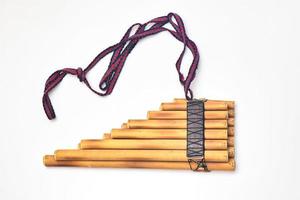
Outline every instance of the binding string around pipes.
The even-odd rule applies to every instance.
[[[199,61],[199,54],[196,44],[187,36],[183,22],[180,16],[174,13],[170,13],[166,16],[155,18],[143,24],[137,23],[132,25],[126,32],[121,40],[117,43],[100,52],[86,68],[65,68],[54,72],[46,81],[43,99],[43,106],[48,119],[52,121],[56,116],[48,94],[60,83],[67,74],[77,76],[80,82],[84,83],[91,91],[100,96],[106,96],[112,93],[116,83],[128,56],[138,42],[145,37],[166,31],[178,40],[183,43],[183,49],[175,65],[179,78],[184,90],[185,98],[175,98],[173,102],[165,102],[161,104],[159,109],[154,111],[148,111],[146,119],[130,119],[119,127],[115,128],[108,132],[104,133],[103,138],[81,140],[77,148],[71,149],[56,150],[53,155],[44,155],[44,165],[49,167],[60,166],[110,168],[138,168],[161,169],[183,169],[195,171],[201,171],[222,170],[231,171],[235,169],[234,129],[235,105],[234,101],[220,100],[194,99],[192,90],[190,88],[192,81],[194,80]],[[86,74],[95,67],[100,60],[111,53],[112,55],[107,70],[101,79],[99,85],[99,89],[92,88]],[[181,65],[184,54],[187,49],[191,51],[193,58],[186,76],[181,72]],[[166,28],[167,23],[171,25],[173,29]]]

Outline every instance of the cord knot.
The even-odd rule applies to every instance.
[[[80,68],[80,67],[76,69],[76,73],[78,78],[80,81],[81,82],[86,80],[85,72],[81,69],[83,68]]]

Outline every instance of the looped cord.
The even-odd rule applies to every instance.
[[[137,23],[132,25],[126,32],[120,42],[107,48],[97,55],[91,63],[83,70],[80,68],[76,69],[72,68],[64,68],[53,73],[47,80],[45,86],[43,98],[43,106],[48,119],[50,120],[55,118],[55,113],[49,97],[49,92],[60,83],[67,74],[76,75],[82,83],[83,82],[91,91],[100,96],[104,96],[108,95],[112,92],[128,56],[140,39],[165,31],[169,32],[172,35],[178,40],[183,43],[183,49],[175,64],[179,77],[179,82],[183,85],[186,98],[187,100],[193,99],[193,94],[190,86],[195,77],[196,72],[200,58],[196,44],[187,37],[183,22],[180,16],[174,13],[170,13],[166,16],[164,16],[153,19],[143,24]],[[104,74],[99,84],[100,91],[93,89],[86,77],[87,74],[99,61],[112,52],[112,56],[106,72]],[[193,56],[193,60],[190,66],[188,73],[186,77],[181,73],[181,63],[187,47],[190,50]],[[168,23],[175,29],[173,30],[163,27]],[[132,34],[134,28],[136,28],[135,32]]]
[[[199,171],[199,169],[203,169],[205,172],[209,172],[207,165],[203,157],[202,159],[198,160],[188,159],[189,166],[192,171]],[[192,167],[193,163],[197,165],[196,166],[194,169],[193,166]]]
[[[77,76],[81,83],[82,82],[86,80],[86,79],[84,71],[83,72],[82,68],[78,67],[80,68],[77,68],[77,72],[76,70]]]

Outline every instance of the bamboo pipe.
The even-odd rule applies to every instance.
[[[234,145],[234,137],[230,136],[232,137],[228,137],[228,146],[233,147]]]
[[[228,143],[228,152],[230,158],[234,158],[235,156],[235,149],[234,140],[234,136],[230,136],[229,138],[228,136],[228,142],[229,144],[230,142],[230,146]]]
[[[162,103],[160,107],[160,110],[167,111],[179,111],[181,110],[185,111],[187,110],[187,106],[186,102],[173,102],[171,103]],[[207,110],[228,110],[228,107],[226,103],[224,102],[212,102],[206,101],[208,102],[204,102],[204,109]]]
[[[220,100],[207,100],[207,102],[223,102],[227,104],[229,109],[234,109],[235,105],[235,102],[234,101]],[[180,98],[176,98],[175,97],[174,102],[179,103],[183,103],[187,101],[186,99]]]
[[[211,100],[207,100],[210,102],[223,102],[227,103],[228,107],[228,116],[230,117],[234,117],[235,115],[234,101],[221,101]],[[186,100],[182,101],[184,100],[176,100],[175,98],[175,103],[186,103]],[[208,112],[207,110],[206,112]]]
[[[234,126],[235,122],[234,118],[229,118],[228,121],[228,126],[232,126],[230,127]]]
[[[225,102],[228,106],[229,109],[234,109],[235,107],[235,101],[221,100],[208,100],[208,102]]]
[[[116,139],[186,139],[187,134],[187,130],[185,129],[112,129],[111,134],[111,138]],[[205,129],[204,134],[204,138],[207,139],[226,139],[228,138],[228,134],[227,129]]]
[[[52,155],[45,155],[43,161],[45,166],[50,167],[58,166],[81,167],[107,168],[137,168],[160,169],[177,169],[190,170],[190,165],[186,162],[144,162],[138,161],[140,162],[130,161],[56,161],[54,156]],[[235,168],[235,162],[232,158],[226,163],[207,163],[207,166],[209,170],[234,170]],[[192,167],[193,168],[197,167],[195,163],[191,163]]]
[[[147,118],[150,119],[187,119],[187,111],[149,111],[147,115]],[[228,119],[228,111],[205,111],[204,114],[204,118],[207,119]]]
[[[133,139],[135,140],[129,139],[110,139],[106,140],[81,140],[80,147],[80,149],[167,149],[180,150],[184,150],[187,148],[187,144],[186,140],[170,140],[162,139],[164,140],[150,139],[145,140]],[[206,150],[222,150],[227,149],[227,140],[204,140],[205,144],[205,146],[204,144]]]
[[[229,109],[228,112],[228,116],[231,117],[235,117],[235,113],[234,109]]]
[[[143,129],[144,128],[155,129],[159,128],[162,129],[166,128],[167,129],[173,129],[171,128],[179,129],[181,128],[186,129],[187,127],[187,120],[128,120],[127,126],[129,127],[127,128],[134,128],[139,129],[139,128]],[[205,128],[209,129],[212,128],[212,129],[217,128],[215,129],[222,128],[227,128],[228,124],[227,120],[204,120],[204,124]]]
[[[228,150],[228,154],[229,158],[234,158],[235,156],[235,148],[233,147],[229,147]]]
[[[55,159],[58,160],[100,160],[104,161],[105,160],[134,161],[186,161],[187,159],[186,154],[186,150],[55,150]],[[204,157],[207,162],[228,162],[228,150],[208,150],[204,152]]]
[[[234,136],[234,127],[228,127],[228,135],[230,136]]]

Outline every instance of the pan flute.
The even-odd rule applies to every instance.
[[[208,100],[194,100],[176,99],[172,102],[166,103],[162,103],[158,111],[149,111],[147,115],[147,119],[139,120],[129,120],[120,127],[112,129],[110,133],[105,133],[102,139],[84,139],[80,141],[77,149],[61,150],[56,150],[54,155],[44,155],[44,162],[45,166],[63,166],[86,167],[119,168],[136,168],[171,169],[191,169],[195,171],[224,170],[235,170],[234,127],[234,101]]]

